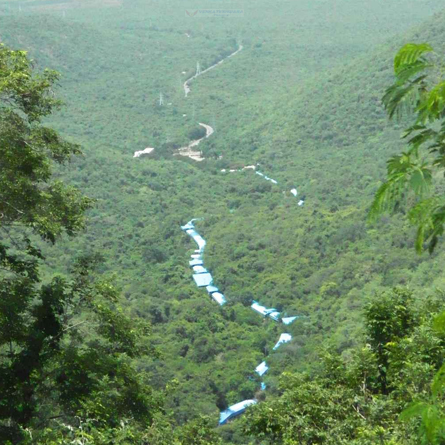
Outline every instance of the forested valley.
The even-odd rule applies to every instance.
[[[198,6],[187,0],[0,0],[0,444],[294,445],[317,444],[392,445],[445,444],[445,290],[443,229],[445,220],[444,186],[445,146],[445,4],[439,0],[284,0],[204,1]],[[211,273],[213,290],[200,284],[203,273]],[[244,400],[242,415],[229,410]]]

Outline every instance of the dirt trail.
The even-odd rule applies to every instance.
[[[228,56],[215,64],[209,67],[201,72],[196,74],[190,78],[185,81],[183,85],[184,89],[185,97],[188,97],[188,95],[191,91],[189,84],[191,81],[202,75],[206,73],[217,66],[221,64],[226,60],[234,56],[238,53],[243,49],[243,45],[239,45],[238,49]]]
[[[202,155],[202,152],[193,148],[197,147],[201,141],[207,138],[214,133],[214,129],[208,125],[203,123],[199,123],[200,126],[204,127],[206,131],[206,135],[199,139],[192,141],[189,145],[185,147],[179,148],[178,153],[174,154],[188,157],[194,160],[199,162],[205,159]]]

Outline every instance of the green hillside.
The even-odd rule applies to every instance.
[[[0,2],[6,13],[0,17],[0,39],[10,46],[28,50],[39,68],[48,66],[62,72],[61,93],[67,106],[49,122],[71,140],[82,144],[85,155],[57,173],[97,200],[85,233],[56,247],[45,247],[49,265],[46,273],[63,272],[81,252],[99,251],[107,258],[102,272],[115,275],[134,316],[150,320],[161,357],[137,365],[150,372],[154,387],[164,387],[175,378],[177,387],[169,394],[166,406],[180,424],[203,413],[218,419],[218,411],[245,398],[273,396],[281,372],[313,369],[317,350],[324,341],[334,350],[344,351],[362,341],[362,311],[365,300],[376,292],[405,284],[417,298],[445,285],[441,271],[444,258],[443,248],[430,257],[415,255],[412,231],[401,216],[387,217],[372,227],[365,222],[372,198],[383,177],[388,156],[401,148],[400,128],[388,123],[380,99],[392,79],[392,59],[397,48],[407,41],[429,41],[439,50],[445,34],[444,13],[432,14],[444,6],[438,1],[313,1],[243,2],[244,18],[193,19],[186,16],[184,2],[150,0],[72,8],[59,7],[57,2],[35,2],[46,9],[36,9],[24,2],[20,13],[12,2]],[[204,219],[195,225],[207,242],[205,262],[229,302],[221,309],[193,284],[188,261],[194,245],[179,227],[194,217]],[[283,327],[254,313],[248,306],[252,299],[291,315],[304,316],[287,329],[295,339],[269,358],[270,371],[265,379],[270,391],[258,395],[259,379],[250,379],[256,366],[270,353]],[[216,132],[200,144],[206,161],[199,163],[173,156],[176,149],[189,143],[200,121],[213,126]],[[191,83],[191,94],[184,98],[183,82],[194,73],[198,60],[203,69],[231,54],[241,43],[244,50]],[[234,169],[258,163],[258,169],[278,181],[276,186],[250,171],[223,173],[222,169]],[[221,428],[232,443],[246,443],[236,435],[237,423]],[[133,152],[154,146],[155,154],[135,159]],[[304,207],[289,192],[294,186],[305,199]],[[158,105],[161,92],[165,103]]]

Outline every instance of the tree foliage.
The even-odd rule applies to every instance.
[[[41,124],[42,119],[49,115],[60,105],[60,101],[54,98],[53,87],[59,76],[55,71],[47,70],[40,74],[33,71],[31,62],[24,51],[13,51],[1,44],[0,49],[0,217],[1,226],[10,228],[21,227],[30,227],[46,239],[54,242],[56,237],[64,231],[72,235],[84,226],[84,211],[91,205],[91,201],[74,188],[65,185],[60,181],[55,180],[52,174],[53,163],[66,163],[73,155],[80,154],[79,147],[62,139],[57,132]]]
[[[403,137],[407,140],[408,151],[390,158],[387,163],[387,180],[377,191],[370,212],[370,218],[374,219],[384,211],[393,210],[405,204],[408,208],[408,217],[411,223],[417,226],[416,250],[421,253],[426,243],[431,253],[443,232],[445,221],[445,204],[441,187],[441,179],[445,172],[445,80],[443,76],[443,62],[428,43],[418,44],[410,43],[401,48],[395,58],[394,63],[395,83],[386,90],[383,101],[390,118],[396,117],[400,119],[414,116],[414,121],[406,130]]]
[[[153,392],[144,375],[135,369],[134,360],[139,357],[155,354],[148,339],[149,325],[127,317],[120,305],[119,295],[113,283],[94,272],[101,259],[96,255],[83,257],[76,261],[69,276],[55,276],[48,281],[42,279],[40,271],[44,258],[36,244],[33,232],[52,242],[64,232],[72,236],[84,226],[84,212],[92,202],[75,189],[53,180],[52,163],[67,162],[72,155],[80,153],[78,147],[65,141],[53,130],[42,125],[41,121],[59,105],[51,89],[58,75],[50,70],[36,75],[25,53],[0,46],[0,356],[0,442],[5,443],[19,443],[31,437],[31,444],[50,431],[57,435],[60,428],[50,428],[76,424],[77,419],[93,419],[97,430],[117,427],[124,417],[141,424],[150,423],[154,413],[158,411],[160,400]]]
[[[338,2],[336,19],[331,21],[324,3],[305,0],[283,4],[266,15],[257,14],[247,27],[234,20],[209,20],[191,31],[189,22],[171,12],[182,7],[179,0],[160,3],[156,8],[146,8],[146,1],[134,0],[116,8],[72,8],[61,21],[57,5],[44,4],[47,14],[28,13],[32,2],[23,3],[23,14],[0,15],[2,39],[17,47],[27,47],[40,66],[52,66],[64,72],[61,82],[70,107],[43,120],[81,143],[87,155],[65,168],[55,168],[57,178],[76,185],[99,201],[92,211],[87,231],[44,250],[46,258],[42,281],[48,284],[47,276],[64,269],[81,250],[103,250],[107,262],[99,270],[115,271],[134,318],[143,316],[153,324],[152,339],[163,353],[161,361],[150,355],[136,359],[139,372],[148,374],[157,390],[176,377],[177,389],[167,394],[166,410],[173,420],[154,418],[149,442],[163,439],[167,444],[180,437],[181,425],[206,412],[216,424],[219,410],[244,398],[273,396],[281,369],[293,372],[317,368],[316,346],[330,338],[333,350],[347,351],[360,341],[362,297],[398,284],[409,284],[419,299],[429,290],[444,285],[441,275],[443,256],[416,258],[408,226],[399,217],[383,218],[377,229],[365,227],[366,211],[389,154],[399,149],[398,133],[388,125],[380,103],[380,92],[389,81],[393,46],[380,47],[377,53],[364,51],[432,11],[416,0],[388,1],[381,15],[381,2],[369,1],[366,9],[353,7],[357,2]],[[215,307],[204,292],[194,288],[186,259],[193,247],[178,226],[197,215],[206,217],[198,226],[209,243],[205,261],[230,303],[223,311]],[[270,357],[267,393],[258,394],[259,381],[249,379],[278,337],[277,325],[262,322],[248,307],[248,301],[259,296],[264,303],[306,316],[289,328],[296,341]],[[137,432],[131,419],[122,419],[123,425],[96,428],[95,419],[81,418],[67,424],[71,431],[58,424],[61,443],[88,435],[90,441],[123,441]],[[170,157],[176,148],[187,143],[197,129],[196,121],[215,124],[216,133],[200,145],[207,160],[198,164]],[[237,35],[245,50],[196,82],[191,96],[185,100],[181,80],[193,74],[197,59],[203,68],[235,49]],[[220,170],[259,162],[264,172],[280,181],[278,189],[250,172],[223,176]],[[237,422],[220,429],[226,441],[245,444]],[[307,199],[304,209],[296,208],[294,198],[281,192],[295,186]],[[422,36],[430,29],[440,43],[443,15],[422,29]],[[133,152],[149,145],[157,150],[145,159],[132,159]],[[418,361],[411,376],[422,375],[422,361]],[[161,90],[166,100],[164,106],[155,106]],[[402,365],[390,368],[390,373],[405,372]],[[267,7],[266,0],[258,0],[257,10]],[[381,387],[378,373],[371,385]],[[374,12],[380,20],[364,20]],[[421,341],[430,341],[426,327]],[[335,373],[335,355],[328,366]]]
[[[422,305],[416,305],[410,292],[405,289],[395,289],[372,299],[365,311],[365,322],[368,333],[367,343],[341,354],[331,350],[326,350],[320,354],[321,366],[313,375],[289,373],[281,375],[280,397],[251,408],[244,424],[247,433],[273,445],[340,444],[369,445],[373,444],[412,445],[420,443],[418,438],[425,436],[422,443],[434,445],[442,442],[443,418],[442,406],[428,404],[424,401],[413,404],[405,410],[399,419],[400,412],[415,398],[438,397],[438,388],[443,389],[443,369],[435,376],[431,392],[429,382],[440,365],[445,349],[445,344],[439,332],[433,330],[436,315],[443,308],[444,302],[442,294],[429,299]],[[416,435],[417,422],[411,419],[419,415],[423,416],[425,434]]]

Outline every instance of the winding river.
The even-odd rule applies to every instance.
[[[195,227],[194,222],[200,219],[193,219],[180,228],[194,240],[198,247],[191,256],[189,264],[193,272],[193,280],[199,288],[204,288],[212,299],[221,306],[225,305],[227,301],[226,297],[215,285],[213,277],[209,271],[204,266],[204,254],[206,243],[205,239],[199,234]],[[250,308],[263,317],[285,325],[289,325],[299,318],[299,316],[291,316],[283,317],[281,313],[274,308],[268,308],[253,299]],[[248,399],[231,406],[220,413],[220,418],[219,423],[221,426],[244,412],[247,407],[257,403],[257,399]],[[292,338],[291,334],[287,333],[282,333],[272,350],[275,351],[283,344],[290,342]],[[266,374],[269,368],[265,360],[255,368],[255,373],[262,377]],[[262,381],[260,385],[261,390],[266,390],[266,384]]]
[[[224,306],[227,302],[226,297],[215,284],[213,277],[209,271],[204,267],[204,252],[206,244],[205,240],[197,231],[194,223],[199,219],[193,219],[180,228],[195,241],[197,247],[191,255],[189,265],[193,273],[192,277],[196,285],[200,288],[204,288],[211,299],[221,306]],[[261,316],[285,326],[291,324],[301,316],[284,316],[274,308],[269,308],[261,304],[258,301],[252,300],[251,305],[251,309]],[[199,139],[191,141],[187,146],[178,149],[178,152],[174,155],[188,157],[193,160],[199,162],[204,160],[201,150],[197,150],[198,145],[205,139],[209,137],[214,133],[214,129],[210,125],[203,123],[198,124],[206,130],[206,135]],[[220,413],[219,425],[222,425],[243,413],[251,405],[258,403],[258,399],[249,399],[240,402],[229,407]],[[183,85],[186,98],[191,93],[190,82],[219,65],[230,58],[242,51],[243,46],[239,45],[238,49],[225,58],[204,70],[187,79]],[[284,332],[280,336],[272,351],[276,351],[281,345],[290,342],[292,338],[291,334]],[[262,378],[270,368],[265,360],[257,366],[253,372]],[[273,183],[278,185],[277,181],[256,170],[256,166],[247,166],[241,170],[254,170],[256,174]],[[154,149],[148,148],[142,151],[135,152],[134,157],[138,157],[142,155],[151,153]],[[266,385],[262,380],[260,386],[261,391],[266,389]],[[291,195],[297,196],[297,190],[295,188],[291,190]],[[297,205],[303,205],[304,201],[300,200]],[[231,172],[240,170],[229,170]]]

